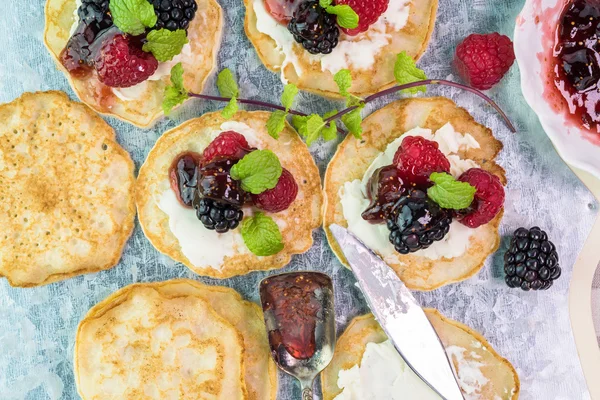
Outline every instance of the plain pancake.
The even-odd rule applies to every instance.
[[[404,51],[417,61],[426,49],[434,28],[438,3],[438,0],[412,0],[410,4],[409,18],[403,29],[397,31],[388,25],[385,32],[389,35],[388,44],[382,47],[376,56],[372,68],[368,70],[354,69],[352,65],[348,66],[351,71],[353,79],[353,85],[350,92],[359,96],[365,96],[376,92],[394,84],[395,80],[393,72],[397,54]],[[299,43],[294,43],[293,50],[301,69],[300,74],[292,63],[285,65],[282,76],[288,81],[295,84],[301,89],[329,97],[339,97],[338,88],[333,79],[333,74],[329,71],[323,71],[320,62],[314,60],[315,56],[311,55]],[[284,62],[285,57],[278,48],[276,42],[268,35],[260,32],[257,27],[257,19],[252,0],[243,0],[246,7],[245,26],[246,34],[254,46],[263,64],[271,71],[281,73],[281,67]],[[340,42],[349,40],[358,41],[369,39],[368,31],[352,38],[341,32]]]
[[[116,141],[114,129],[84,104],[73,102],[62,92],[25,93],[15,101],[0,106],[0,198],[2,206],[0,217],[3,232],[0,236],[0,276],[7,277],[11,285],[25,287],[43,285],[86,273],[109,269],[118,263],[124,246],[134,227],[135,209],[133,195],[134,184],[133,163],[128,154]]]
[[[332,223],[347,227],[338,193],[341,187],[347,182],[357,179],[362,180],[365,173],[377,156],[387,148],[388,144],[410,130],[417,127],[429,129],[435,132],[447,123],[451,123],[456,132],[471,134],[479,144],[480,148],[462,149],[456,154],[462,159],[472,159],[482,168],[498,176],[503,184],[506,184],[505,171],[493,161],[502,148],[502,143],[495,139],[490,129],[478,124],[466,110],[458,107],[451,100],[441,97],[407,99],[394,102],[375,112],[365,119],[363,125],[363,139],[359,141],[349,135],[341,144],[328,166],[324,182],[325,200],[323,224],[331,248],[343,264],[347,266],[347,262],[329,229]],[[408,287],[418,290],[432,290],[447,284],[464,280],[476,274],[482,267],[487,257],[498,249],[500,240],[498,229],[503,213],[502,211],[489,223],[477,229],[478,234],[471,236],[468,249],[462,256],[458,257],[434,260],[413,254],[407,255],[397,254],[395,258],[386,256],[386,260]]]
[[[232,119],[227,121],[218,113],[208,113],[199,118],[190,120],[176,128],[163,134],[149,154],[146,161],[140,170],[136,187],[136,204],[138,209],[140,223],[145,234],[153,245],[162,253],[187,266],[198,274],[222,279],[259,270],[269,270],[281,268],[289,263],[292,255],[306,252],[313,244],[312,231],[321,225],[322,201],[321,181],[318,169],[307,147],[292,127],[287,124],[279,139],[274,139],[267,134],[266,123],[271,113],[260,111],[249,112],[240,110]],[[276,255],[265,257],[259,257],[249,252],[242,243],[241,248],[236,249],[234,255],[225,257],[221,264],[208,267],[199,267],[192,264],[182,252],[178,239],[174,236],[169,227],[169,217],[158,207],[158,200],[166,190],[170,190],[169,171],[171,165],[178,155],[187,152],[201,153],[211,140],[211,135],[216,131],[220,131],[221,124],[232,121],[245,124],[256,132],[259,142],[258,149],[270,149],[278,156],[283,167],[292,173],[299,187],[297,198],[286,211],[269,215],[278,223],[283,237],[284,249]],[[239,228],[224,235],[241,235]]]
[[[61,64],[59,58],[70,37],[70,31],[75,19],[76,0],[48,0],[46,4],[46,23],[44,35],[45,44],[55,59],[58,68],[63,71],[80,99],[99,113],[108,114],[141,127],[147,127],[163,115],[162,104],[165,88],[169,83],[169,74],[156,81],[146,81],[145,88],[137,100],[124,101],[112,94],[111,88],[99,82],[95,72],[88,78],[81,79],[71,76]],[[183,56],[181,61],[184,68],[184,84],[187,89],[196,93],[201,93],[207,79],[216,68],[217,54],[220,47],[223,21],[222,10],[216,0],[197,0],[198,10],[188,29],[188,36],[191,52]]]
[[[424,309],[425,313],[439,336],[444,347],[456,346],[466,349],[464,353],[466,362],[473,361],[484,365],[479,368],[488,381],[481,389],[479,394],[481,399],[517,399],[520,391],[520,384],[518,376],[514,368],[509,361],[499,355],[482,336],[467,326],[445,317],[435,309]],[[321,375],[324,400],[333,400],[341,391],[337,384],[339,372],[360,364],[368,343],[382,343],[388,339],[384,332],[371,314],[354,318],[338,340],[333,360]],[[454,368],[460,376],[460,364],[453,358]]]
[[[78,327],[74,356],[75,379],[80,396],[85,400],[98,399],[174,399],[187,398],[232,400],[247,398],[244,381],[244,345],[242,335],[228,322],[214,311],[207,302],[196,296],[163,293],[149,285],[128,285],[91,309]]]

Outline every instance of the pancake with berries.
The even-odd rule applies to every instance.
[[[439,97],[397,101],[370,115],[363,123],[363,140],[346,137],[327,169],[324,187],[325,193],[324,224],[331,247],[343,263],[347,264],[339,247],[328,228],[333,223],[345,226],[382,257],[411,289],[432,290],[443,285],[467,279],[479,271],[487,257],[496,250],[499,244],[498,227],[503,213],[505,173],[494,161],[502,146],[489,129],[475,122],[468,112],[458,107],[449,99]]]
[[[301,89],[331,97],[339,96],[333,77],[340,70],[347,69],[352,72],[353,84],[349,91],[359,97],[371,94],[393,84],[396,55],[404,51],[415,60],[421,56],[427,47],[436,20],[437,0],[339,0],[335,1],[301,0],[244,0],[246,8],[245,27],[246,33],[266,67],[281,74],[282,81],[293,83]]]
[[[206,80],[215,68],[217,53],[220,45],[222,26],[222,10],[216,0],[136,0],[132,2],[125,0],[48,0],[46,6],[46,23],[44,40],[60,69],[64,71],[79,98],[98,112],[111,115],[141,127],[147,127],[163,114],[162,99],[173,66],[181,62],[185,68],[184,80],[186,87],[197,93],[201,92]]]
[[[162,135],[141,168],[137,182],[136,201],[141,225],[147,237],[159,251],[184,264],[198,274],[218,278],[226,278],[259,270],[278,269],[289,263],[291,255],[306,252],[313,244],[312,231],[321,225],[322,196],[319,172],[306,146],[288,124],[277,140],[268,135],[266,124],[271,113],[240,111],[229,120],[224,119],[220,113],[210,113],[186,123]]]

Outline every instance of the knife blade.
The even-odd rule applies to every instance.
[[[346,229],[332,223],[330,230],[337,241],[351,267],[375,317],[406,363],[426,384],[445,400],[464,400],[452,367],[440,339],[420,306],[410,291],[391,268],[377,255]]]

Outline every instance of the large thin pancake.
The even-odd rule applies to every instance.
[[[266,123],[271,113],[259,111],[252,112],[240,111],[230,121],[226,121],[219,113],[208,113],[199,118],[188,121],[180,126],[163,134],[149,154],[139,173],[136,189],[136,200],[140,223],[147,237],[159,251],[184,264],[197,273],[221,279],[244,274],[252,271],[278,269],[288,264],[293,254],[299,254],[308,250],[313,244],[312,231],[321,225],[322,197],[319,172],[306,146],[292,127],[287,124],[278,141],[267,134]],[[275,255],[267,257],[258,257],[249,252],[241,240],[240,230],[230,231],[224,235],[235,235],[241,244],[231,256],[226,256],[220,264],[201,267],[193,265],[183,253],[179,242],[169,228],[169,217],[158,206],[159,200],[165,191],[170,190],[169,169],[172,163],[179,154],[190,151],[201,153],[210,142],[213,135],[221,131],[221,124],[232,121],[246,125],[256,133],[257,148],[272,150],[279,158],[283,167],[292,173],[299,187],[297,198],[287,210],[270,215],[279,225],[285,246],[282,251]]]
[[[84,104],[73,102],[62,92],[25,93],[15,101],[0,106],[0,197],[2,210],[0,221],[3,231],[0,237],[0,276],[7,277],[11,285],[25,287],[43,285],[81,274],[95,272],[113,267],[119,261],[123,248],[133,229],[135,212],[133,197],[134,182],[133,163],[128,154],[116,141],[113,129]]]
[[[425,309],[426,314],[439,336],[443,345],[447,348],[454,346],[465,349],[464,354],[465,362],[473,361],[480,365],[480,370],[488,381],[480,389],[476,398],[485,399],[492,399],[513,400],[518,398],[520,387],[519,378],[514,368],[509,361],[499,355],[482,336],[467,326],[445,317],[435,309]],[[360,364],[362,358],[368,343],[381,343],[387,340],[387,337],[371,313],[354,319],[338,340],[333,360],[321,375],[322,388],[324,400],[333,400],[341,391],[337,384],[339,372]],[[461,374],[460,365],[455,358],[451,357],[456,371],[460,378]]]
[[[69,80],[73,89],[81,100],[100,113],[108,114],[141,127],[147,127],[163,114],[162,105],[164,90],[169,81],[169,74],[158,80],[144,82],[145,87],[135,100],[125,101],[114,95],[110,88],[99,82],[95,73],[89,78],[82,79],[71,76],[58,60],[69,39],[71,27],[75,20],[74,13],[77,6],[75,0],[48,0],[46,4],[46,16],[44,38],[45,43],[56,62],[59,69],[63,71]],[[198,10],[188,29],[188,37],[191,50],[188,54],[181,54],[180,60],[185,70],[184,77],[185,88],[200,94],[207,79],[216,67],[217,55],[221,43],[223,11],[216,0],[197,0]]]
[[[426,48],[434,28],[438,3],[437,0],[410,0],[409,16],[406,25],[398,31],[390,24],[386,24],[386,32],[389,36],[386,43],[374,57],[374,63],[370,69],[358,69],[349,64],[348,69],[352,71],[353,83],[351,92],[360,96],[371,94],[391,85],[395,81],[393,72],[397,54],[404,51],[416,60],[422,55]],[[333,73],[328,70],[323,70],[317,56],[310,55],[300,44],[294,43],[292,49],[300,71],[291,63],[285,64],[282,76],[288,81],[295,84],[301,89],[329,97],[338,97],[338,89],[333,79]],[[245,29],[247,35],[257,51],[259,57],[267,68],[275,72],[281,72],[281,68],[285,61],[285,56],[280,50],[275,40],[270,36],[260,31],[257,26],[257,17],[254,5],[254,0],[244,0],[246,8]],[[339,42],[368,40],[374,33],[367,32],[351,38],[342,33]]]
[[[243,300],[239,293],[232,289],[223,287],[204,285],[196,281],[182,279],[148,285],[162,293],[175,296],[181,296],[185,295],[196,296],[207,302],[214,310],[218,314],[234,326],[241,334],[244,340],[244,349],[245,380],[249,400],[275,400],[277,395],[278,381],[278,375],[277,368],[271,356],[262,310],[257,304]]]
[[[397,101],[375,112],[365,119],[363,126],[363,140],[357,140],[349,136],[342,142],[327,169],[324,185],[325,198],[324,215],[324,227],[331,248],[343,264],[347,265],[345,258],[329,229],[332,223],[347,227],[338,193],[344,183],[357,179],[362,179],[365,173],[376,157],[394,140],[411,129],[419,127],[436,131],[447,123],[451,123],[457,132],[471,134],[479,144],[480,148],[462,149],[457,153],[461,159],[472,159],[484,169],[498,176],[504,185],[506,181],[503,169],[493,161],[502,148],[502,144],[494,138],[491,130],[477,123],[468,112],[444,97],[409,99]],[[397,255],[385,259],[410,289],[425,290],[432,290],[444,285],[469,278],[480,270],[486,258],[498,248],[500,239],[497,231],[502,215],[502,211],[494,220],[478,229],[477,234],[471,236],[468,250],[460,257],[435,260],[415,255]]]
[[[233,326],[213,310],[208,303],[196,296],[163,293],[145,285],[131,285],[115,293],[91,309],[81,322],[77,332],[74,359],[75,378],[79,393],[83,399],[170,399],[187,398],[232,400],[247,398],[243,374],[244,354],[243,337]]]

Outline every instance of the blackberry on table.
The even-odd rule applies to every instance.
[[[225,233],[238,227],[243,218],[244,214],[242,210],[230,204],[210,199],[197,196],[194,202],[194,207],[198,218],[207,229],[214,230],[218,233]]]
[[[329,54],[338,44],[340,34],[335,15],[327,13],[326,10],[319,5],[319,1],[312,0],[302,3],[294,14],[288,26],[288,30],[293,34],[295,40],[299,43],[311,54]]]
[[[561,274],[561,269],[559,265],[559,260],[555,245],[549,240],[546,232],[537,227],[529,229],[521,227],[515,231],[508,250],[504,256],[505,264],[506,282],[509,287],[514,288],[518,287],[525,291],[534,290],[547,290],[553,285],[553,281],[559,278]]]
[[[452,220],[452,214],[450,210],[443,209],[436,203],[431,200],[424,191],[413,188],[398,200],[387,220],[387,226],[390,231],[389,240],[394,246],[395,250],[401,254],[407,254],[428,248],[433,242],[442,240],[446,236],[449,231]]]
[[[181,29],[187,29],[194,18],[198,8],[195,0],[151,0],[158,18],[157,22],[154,29],[160,29],[164,28],[173,31]]]

